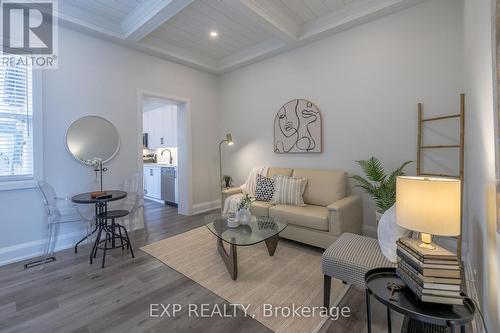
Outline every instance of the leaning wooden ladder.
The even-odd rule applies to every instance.
[[[463,198],[464,164],[464,133],[465,125],[464,121],[465,111],[465,94],[460,94],[460,113],[451,115],[442,116],[431,118],[423,118],[423,108],[422,103],[418,103],[417,112],[418,110],[418,126],[417,149],[417,162],[416,168],[417,176],[423,176],[446,177],[458,179],[461,181],[461,190],[462,194],[461,207],[461,213],[460,234],[457,238],[457,254],[458,258],[462,259],[462,238],[463,216]],[[459,174],[455,175],[431,173],[422,172],[422,152],[427,149],[459,149]],[[451,119],[458,119],[460,123],[459,126],[459,145],[423,145],[423,124],[427,122],[447,120]]]

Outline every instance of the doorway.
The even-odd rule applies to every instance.
[[[138,127],[138,144],[139,148],[138,169],[142,171],[144,196],[145,200],[153,201],[173,207],[177,207],[179,215],[191,215],[192,202],[191,197],[191,182],[192,166],[190,131],[190,104],[188,99],[139,90],[138,95],[137,117]]]

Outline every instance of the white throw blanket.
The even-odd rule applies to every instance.
[[[253,167],[245,183],[240,186],[242,193],[240,193],[230,196],[226,199],[224,204],[223,215],[227,215],[230,213],[236,213],[237,210],[242,198],[247,194],[255,198],[255,192],[257,180],[257,175],[259,174],[265,176],[267,175],[268,167]]]

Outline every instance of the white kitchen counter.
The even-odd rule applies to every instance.
[[[144,163],[143,166],[146,167],[172,167],[177,168],[177,165],[166,164],[158,163]]]

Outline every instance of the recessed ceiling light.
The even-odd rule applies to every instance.
[[[215,38],[218,36],[218,32],[214,30],[212,31],[210,31],[210,37]]]

